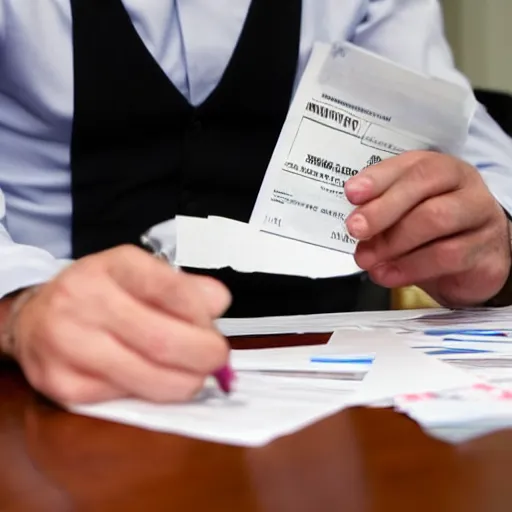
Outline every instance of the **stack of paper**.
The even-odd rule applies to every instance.
[[[448,387],[442,392],[434,391],[395,397],[396,407],[418,421],[430,434],[448,441],[458,442],[505,427],[512,427],[512,321],[506,321],[508,310],[494,310],[471,315],[470,312],[447,313],[445,319],[452,318],[459,324],[439,323],[440,315],[429,315],[422,320],[423,331],[416,329],[400,330],[405,342],[411,349],[438,359],[447,365],[459,369],[476,378],[479,382],[471,386],[459,387]],[[435,318],[436,324],[433,328],[430,320]],[[481,323],[476,322],[482,314]]]
[[[502,429],[512,427],[512,392],[502,390],[493,386],[482,384],[477,384],[471,387],[446,391],[437,393],[433,392],[401,396],[395,399],[395,406],[397,410],[406,414],[419,423],[430,435],[445,441],[458,443]]]
[[[371,329],[378,327],[389,327],[391,322],[400,322],[417,318],[423,311],[403,311],[367,312],[302,315],[279,317],[235,318],[221,318],[217,324],[221,332],[227,336],[241,336],[305,333],[331,333],[340,328]]]
[[[283,435],[289,434],[338,411],[353,405],[392,404],[392,398],[397,395],[471,386],[479,382],[477,378],[408,347],[400,336],[390,332],[348,329],[335,333],[329,344],[323,346],[233,351],[232,364],[238,375],[235,393],[227,397],[220,393],[215,383],[210,382],[192,403],[177,405],[157,405],[134,400],[123,400],[71,408],[74,412],[160,431],[186,435],[206,440],[251,446],[259,446]]]

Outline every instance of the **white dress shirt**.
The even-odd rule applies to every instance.
[[[73,108],[72,20],[69,0],[0,0],[0,296],[21,287],[42,282],[50,278],[69,260],[71,253],[70,145]],[[437,0],[303,0],[302,28],[297,83],[302,74],[314,41],[333,42],[347,40],[422,72],[463,84],[468,82],[454,67],[450,51],[444,36],[440,8]],[[176,86],[193,105],[201,103],[217,85],[234,49],[248,11],[250,0],[123,0],[137,31],[155,59]],[[512,213],[512,143],[481,108],[473,119],[468,140],[461,157],[479,169],[493,194],[508,211]]]

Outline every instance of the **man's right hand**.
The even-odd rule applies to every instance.
[[[226,310],[231,300],[227,288],[212,279],[175,271],[167,264],[134,247],[118,248],[85,258],[71,265],[52,281],[42,286],[21,308],[12,325],[13,355],[21,365],[26,377],[33,387],[55,401],[64,404],[86,403],[125,397],[135,397],[157,402],[174,402],[190,399],[201,387],[206,377],[227,364],[229,353],[228,343],[214,327],[214,320]]]

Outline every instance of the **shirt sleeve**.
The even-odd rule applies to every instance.
[[[0,188],[0,298],[10,293],[23,288],[43,283],[51,279],[65,267],[70,264],[71,260],[59,260],[45,250],[36,247],[15,243],[9,233],[7,227],[8,223],[5,196]],[[0,60],[2,57],[3,43],[5,31],[5,18],[4,14],[5,0],[0,0]]]
[[[451,51],[445,36],[442,11],[438,0],[370,0],[367,15],[357,28],[354,37],[354,43],[376,53],[423,73],[460,84],[471,89],[468,79],[456,69]],[[478,169],[491,192],[505,209],[512,215],[512,141],[489,115],[482,105],[478,105],[477,111],[471,123],[466,144],[458,156]]]
[[[3,194],[0,189],[0,298],[10,293],[25,287],[41,284],[51,279],[71,262],[68,260],[60,260],[55,258],[48,252],[42,249],[36,247],[15,243],[11,238],[5,226],[6,216],[5,199]]]

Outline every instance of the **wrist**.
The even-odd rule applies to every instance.
[[[4,357],[13,358],[14,356],[16,340],[15,337],[15,326],[21,311],[28,301],[35,295],[39,288],[37,285],[33,287],[27,288],[12,293],[0,300],[0,356]]]
[[[509,272],[505,283],[498,293],[489,300],[485,302],[484,306],[491,307],[504,307],[512,305],[512,219],[509,214],[505,211],[508,221],[508,244],[510,255],[510,260]]]

